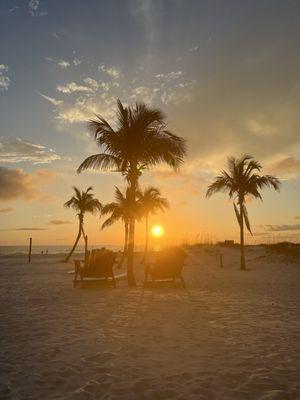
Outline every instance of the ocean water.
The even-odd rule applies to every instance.
[[[48,252],[48,254],[55,254],[66,253],[70,251],[72,246],[62,245],[32,245],[32,254],[39,254]],[[28,254],[29,246],[0,246],[0,255],[23,254]],[[98,249],[104,247],[114,251],[118,251],[123,249],[123,246],[102,244],[97,245],[89,245],[89,251],[95,248]],[[78,245],[76,249],[75,248],[75,253],[84,253],[84,245]]]

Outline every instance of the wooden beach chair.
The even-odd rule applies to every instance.
[[[75,288],[79,283],[81,286],[85,283],[88,283],[105,280],[106,281],[111,282],[114,287],[116,287],[116,282],[113,270],[113,266],[116,258],[116,253],[112,251],[105,249],[99,250],[92,250],[92,252],[87,252],[85,256],[85,260],[74,260],[75,270],[73,285]]]
[[[177,279],[181,283],[182,287],[186,286],[182,275],[182,271],[186,257],[186,253],[180,248],[169,248],[158,253],[156,259],[155,263],[145,263],[145,277],[144,286],[148,285],[150,283],[171,281],[175,284]]]

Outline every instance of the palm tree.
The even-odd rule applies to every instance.
[[[78,234],[72,249],[64,261],[68,262],[76,247],[81,236],[82,235],[87,245],[87,239],[84,230],[84,214],[87,212],[94,214],[97,211],[101,211],[102,206],[98,199],[94,198],[94,194],[90,193],[93,187],[89,187],[86,191],[81,191],[74,186],[73,188],[75,193],[75,195],[63,205],[68,208],[73,208],[77,213],[79,224]]]
[[[164,162],[176,170],[183,163],[186,151],[184,139],[173,134],[166,129],[165,116],[160,110],[148,107],[143,103],[137,103],[132,107],[125,107],[119,99],[117,103],[118,110],[114,128],[103,118],[99,116],[89,122],[89,126],[101,151],[99,154],[95,154],[85,159],[78,169],[78,173],[89,168],[95,169],[110,170],[120,172],[126,179],[129,185],[129,200],[133,204],[136,200],[136,194],[138,186],[138,181],[143,171],[160,163]],[[129,223],[127,265],[127,277],[129,286],[136,286],[133,270],[134,242],[135,232],[135,217],[131,217]]]
[[[169,203],[167,199],[161,196],[159,189],[152,186],[148,186],[144,191],[138,191],[137,198],[141,208],[141,212],[143,213],[145,220],[145,229],[146,227],[145,236],[145,246],[143,258],[143,261],[145,261],[147,255],[148,249],[149,227],[149,214],[153,214],[157,211],[163,211],[169,207]]]
[[[115,186],[115,202],[109,203],[103,206],[101,213],[102,217],[104,215],[110,214],[109,218],[102,224],[102,229],[110,226],[116,222],[120,220],[124,223],[124,228],[125,232],[124,239],[125,237],[124,244],[124,248],[122,257],[119,264],[120,268],[122,264],[127,255],[128,239],[128,229],[130,218],[134,215],[135,211],[131,204],[129,200],[129,189],[127,188],[125,195],[121,192],[119,188]]]
[[[272,187],[277,191],[279,191],[280,185],[279,179],[270,175],[261,175],[259,174],[263,166],[250,155],[244,155],[239,158],[231,157],[228,158],[228,173],[224,170],[217,176],[212,184],[210,184],[207,190],[206,197],[208,198],[213,194],[217,192],[228,192],[230,199],[233,199],[233,204],[235,212],[240,228],[240,246],[241,250],[240,265],[241,270],[246,270],[244,247],[244,222],[249,232],[252,234],[245,202],[246,196],[252,196],[261,200],[263,200],[259,190],[268,187]]]

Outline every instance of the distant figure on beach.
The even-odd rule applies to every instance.
[[[41,254],[42,256],[44,253],[42,249]]]

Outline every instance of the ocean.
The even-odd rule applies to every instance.
[[[72,246],[64,245],[32,245],[32,254],[43,254],[41,253],[56,254],[66,253],[71,250]],[[0,255],[23,254],[28,254],[29,246],[0,246]],[[118,251],[123,249],[123,246],[119,245],[114,245],[100,244],[98,245],[89,245],[89,250],[95,249],[99,249],[103,247],[107,248],[114,251]],[[75,253],[84,253],[84,245],[78,245],[76,249],[75,248]],[[136,249],[137,251],[139,246],[138,245]]]

